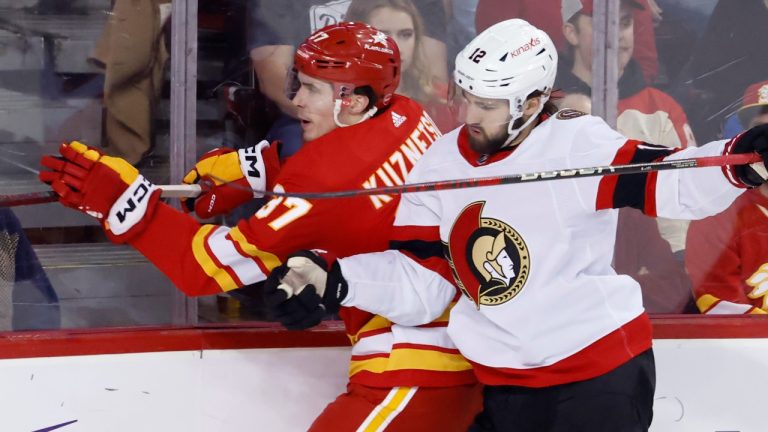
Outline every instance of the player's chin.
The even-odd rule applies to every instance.
[[[319,135],[317,132],[316,128],[312,127],[311,125],[307,125],[303,124],[302,127],[302,138],[304,142],[311,141],[319,137]]]
[[[470,135],[468,141],[471,149],[477,153],[482,154],[487,154],[491,153],[495,150],[492,144],[488,138],[484,135]]]

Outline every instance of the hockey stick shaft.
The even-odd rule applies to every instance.
[[[684,159],[613,166],[602,166],[546,171],[490,177],[449,180],[399,185],[367,189],[360,189],[324,192],[290,192],[268,191],[262,193],[267,196],[290,197],[309,199],[325,199],[361,196],[400,194],[461,189],[564,179],[616,175],[639,174],[655,171],[748,164],[762,161],[762,157],[755,153],[747,153]],[[0,207],[7,207],[52,202],[58,199],[53,191],[11,195],[0,195]],[[203,189],[198,185],[160,185],[163,198],[197,197]]]
[[[408,184],[375,188],[325,192],[285,192],[267,191],[265,195],[311,199],[321,199],[379,195],[399,194],[472,188],[563,179],[616,175],[639,174],[655,171],[704,167],[713,167],[733,165],[742,165],[763,161],[762,157],[756,153],[747,153],[654,162],[608,166],[602,166],[535,172],[524,174],[515,174],[504,176],[450,180]]]
[[[52,191],[43,191],[41,192],[36,192],[8,195],[0,195],[0,207],[11,207],[38,204],[54,202],[58,200],[58,195]],[[161,189],[161,196],[164,198],[171,198],[194,197],[198,196],[201,192],[201,187],[198,185],[184,185],[161,185],[157,186]]]

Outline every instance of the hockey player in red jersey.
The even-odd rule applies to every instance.
[[[651,423],[655,378],[651,326],[643,307],[639,283],[626,276],[618,275],[611,266],[619,207],[635,207],[648,215],[694,219],[720,212],[747,188],[763,184],[768,176],[764,162],[747,165],[515,184],[495,187],[406,194],[401,198],[393,230],[392,250],[332,260],[328,255],[302,251],[291,256],[268,280],[265,290],[303,307],[293,309],[294,320],[316,308],[330,310],[351,306],[376,313],[398,323],[417,325],[431,321],[451,299],[458,286],[463,295],[450,312],[448,333],[485,387],[483,413],[471,430],[542,432],[589,431],[647,431]],[[455,80],[464,98],[467,124],[437,140],[410,173],[407,183],[496,176],[563,169],[737,153],[759,152],[765,160],[768,149],[768,126],[754,128],[729,141],[713,142],[697,148],[675,149],[627,139],[595,117],[571,110],[556,111],[548,99],[555,79],[558,55],[548,35],[522,20],[510,20],[494,25],[479,35],[456,57]]]
[[[189,206],[204,216],[228,210],[253,197],[242,193],[243,186],[261,190],[273,184],[275,189],[295,192],[375,187],[384,184],[402,184],[409,170],[441,133],[417,103],[393,93],[399,84],[399,53],[394,40],[365,24],[345,23],[318,30],[298,47],[295,57],[297,91],[294,97],[306,144],[275,174],[270,169],[267,143],[240,152],[216,151],[204,156],[185,181],[207,180],[215,183],[214,188]],[[78,143],[61,146],[61,157],[43,157],[42,164],[49,169],[39,176],[59,194],[61,203],[97,217],[113,241],[131,244],[146,256],[188,295],[214,294],[262,281],[293,250],[310,246],[332,250],[341,255],[385,250],[399,197],[386,195],[313,201],[296,198],[272,198],[252,217],[233,228],[200,224],[194,219],[158,201],[158,189],[122,159],[109,157]],[[421,327],[408,327],[350,307],[339,311],[353,344],[348,391],[328,406],[309,429],[313,431],[405,431],[420,430],[465,431],[480,408],[480,389],[469,365],[446,335],[447,315],[445,308],[432,322]],[[300,324],[282,320],[290,328]],[[323,314],[312,317],[318,322]]]

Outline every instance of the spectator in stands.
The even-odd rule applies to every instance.
[[[728,209],[717,215],[691,223],[687,243],[686,264],[693,283],[693,289],[698,309],[704,314],[768,314],[768,186],[764,185],[744,193]],[[739,116],[746,128],[768,123],[768,80],[748,87]]]
[[[18,330],[54,329],[60,327],[60,314],[58,304],[58,298],[40,264],[37,257],[16,216],[10,209],[0,207],[0,331]]]
[[[768,122],[768,81],[763,81],[749,86],[745,92],[742,101],[742,107],[733,115],[727,119],[724,128],[724,138],[732,138],[743,130],[747,129],[755,125]]]
[[[476,29],[478,33],[498,22],[512,18],[522,18],[539,27],[552,37],[553,41],[560,52],[566,51],[569,45],[563,36],[562,29],[564,22],[560,13],[561,4],[560,0],[479,0],[476,16]],[[658,9],[654,0],[637,0],[644,7],[634,10],[634,36],[636,42],[633,58],[640,67],[646,83],[653,83],[658,73],[658,63],[655,36],[653,11]],[[586,14],[591,15],[592,5],[592,0],[572,2],[574,8],[581,5],[587,10]]]
[[[618,84],[619,95],[617,129],[627,137],[670,147],[686,147],[695,145],[695,140],[688,124],[686,114],[673,98],[660,90],[647,85],[637,63],[632,57],[634,50],[634,20],[633,9],[642,8],[641,4],[634,0],[621,0],[618,65],[620,78]],[[589,0],[562,0],[562,17],[564,24],[562,30],[569,47],[559,65],[556,86],[566,93],[576,93],[591,95],[592,69],[592,16],[593,2]],[[670,242],[674,253],[684,250],[687,222],[658,218],[663,238]]]
[[[720,138],[722,121],[740,105],[738,96],[749,85],[764,79],[768,74],[768,60],[764,40],[764,30],[768,25],[768,2],[762,0],[724,1],[720,0],[713,11],[706,29],[697,44],[688,63],[680,74],[674,89],[674,93],[684,106],[690,118],[693,129],[699,138],[707,141]]]
[[[673,147],[685,147],[696,144],[688,124],[686,114],[675,100],[665,93],[646,84],[643,78],[638,64],[632,57],[634,50],[634,18],[632,9],[642,8],[641,4],[634,0],[622,0],[620,16],[619,51],[619,108],[618,129],[630,137]],[[566,93],[576,93],[591,94],[592,71],[592,10],[593,2],[589,0],[562,0],[563,34],[568,45],[564,58],[559,71],[556,85]]]
[[[141,0],[135,1],[117,0],[103,33],[91,56],[95,64],[103,69],[105,74],[104,93],[104,136],[103,145],[107,153],[124,158],[134,165],[147,160],[152,155],[154,144],[152,120],[156,102],[162,88],[165,68],[169,55],[166,49],[163,28],[170,15],[171,7],[170,0]]]
[[[447,103],[448,83],[437,80],[428,59],[425,55],[423,21],[418,11],[410,0],[353,0],[344,20],[364,22],[378,29],[393,38],[400,49],[402,68],[401,82],[396,92],[420,103],[427,111],[442,131],[449,131],[459,125],[448,109]]]
[[[292,65],[293,52],[301,41],[319,28],[345,20],[345,16],[352,0],[295,0],[289,1],[255,0],[250,15],[250,54],[259,82],[259,86],[268,98],[278,105],[283,114],[275,123],[266,138],[271,141],[278,140],[283,142],[282,156],[290,156],[302,145],[300,126],[296,118],[296,109],[284,93],[286,76]],[[447,63],[445,43],[446,16],[442,0],[415,0],[414,5],[425,19],[424,51],[432,72],[439,81],[447,82]]]
[[[657,223],[637,210],[629,208],[619,210],[619,215],[615,245],[613,266],[617,273],[629,275],[639,283],[642,291],[644,308],[650,313],[692,313],[696,311],[691,293],[691,285],[682,262],[673,255],[670,245],[660,234]],[[591,114],[591,99],[583,93],[569,93],[558,101],[558,107],[574,109]]]

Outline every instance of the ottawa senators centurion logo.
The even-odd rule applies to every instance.
[[[526,282],[530,272],[530,255],[524,241],[517,231],[500,220],[481,217],[485,202],[475,202],[464,208],[455,221],[449,235],[448,244],[444,246],[454,277],[463,293],[477,305],[493,306],[500,305],[510,300],[520,293]]]

